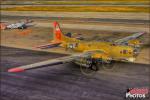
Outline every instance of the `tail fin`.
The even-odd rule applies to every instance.
[[[62,38],[63,34],[58,23],[56,22],[54,22],[53,25],[54,26],[53,33],[53,41],[52,39],[51,43],[45,45],[41,45],[36,48],[39,48],[43,49],[55,47],[60,45],[62,41]]]
[[[54,26],[53,33],[53,37],[54,41],[62,41],[62,38],[63,34],[61,30],[58,22],[54,22],[53,25]]]
[[[44,45],[39,46],[36,48],[39,48],[44,49],[58,46],[64,41],[75,41],[74,39],[72,40],[72,38],[65,36],[62,32],[58,23],[59,22],[54,22],[53,25],[54,29],[53,30],[53,41],[52,39],[51,43]]]

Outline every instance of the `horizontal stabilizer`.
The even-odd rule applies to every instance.
[[[37,48],[44,49],[56,47],[60,45],[62,43],[60,42],[53,42],[55,43],[51,43],[43,45],[36,47]]]

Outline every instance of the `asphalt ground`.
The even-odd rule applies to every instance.
[[[92,76],[86,76],[81,73],[80,70],[79,66],[72,64],[72,63],[60,65],[46,67],[38,69],[30,70],[20,73],[9,73],[8,74],[7,69],[18,66],[32,63],[49,59],[57,58],[58,57],[65,56],[65,55],[53,53],[40,52],[22,49],[13,48],[7,47],[1,47],[1,100],[124,100],[125,94],[127,88],[140,87],[149,87],[149,73],[150,69],[149,65],[138,64],[126,63],[116,63],[113,69],[111,70],[102,70],[102,69],[96,73]]]

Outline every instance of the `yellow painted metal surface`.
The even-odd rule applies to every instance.
[[[64,35],[62,41],[63,41],[61,46],[63,47],[72,49],[72,50],[81,52],[88,51],[95,51],[97,50],[102,51],[106,54],[101,53],[97,53],[93,54],[93,56],[91,57],[96,58],[103,58],[108,59],[106,58],[110,57],[114,59],[127,59],[133,57],[133,52],[134,48],[130,46],[120,45],[113,44],[109,42],[87,42],[78,40],[74,38],[70,38],[65,36]]]

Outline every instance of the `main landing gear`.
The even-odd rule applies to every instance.
[[[115,62],[114,61],[106,62],[105,62],[101,60],[91,59],[87,59],[87,63],[85,64],[88,66],[81,66],[80,64],[80,69],[82,73],[89,76],[93,75],[98,71],[102,69],[106,70],[110,70],[113,69]]]

